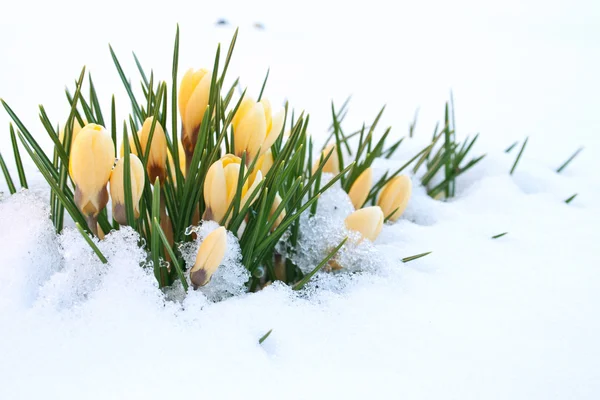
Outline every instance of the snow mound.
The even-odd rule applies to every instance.
[[[353,212],[354,208],[347,194],[342,188],[338,181],[323,193],[319,198],[316,213],[312,216],[309,208],[300,216],[300,231],[296,251],[290,255],[293,262],[305,273],[309,273],[337,246],[348,236],[348,240],[332,259],[342,268],[338,272],[344,274],[362,271],[374,271],[382,262],[380,255],[371,242],[367,240],[360,241],[360,235],[356,232],[347,230],[344,222],[346,217]],[[328,183],[333,176],[329,174],[323,174],[322,184]],[[324,277],[323,281],[334,282],[336,278]]]
[[[58,240],[49,217],[48,200],[40,198],[28,190],[23,190],[0,201],[0,243],[2,243],[2,260],[0,264],[0,313],[5,309],[16,310],[29,307],[33,304],[38,295],[41,285],[49,279],[51,275],[61,267],[62,259],[58,249]]]
[[[250,277],[248,270],[241,263],[241,251],[238,240],[229,230],[227,233],[227,247],[225,255],[221,264],[212,277],[208,284],[197,289],[202,293],[211,301],[219,301],[231,296],[239,295],[246,292],[247,289],[245,285]],[[188,228],[187,234],[195,233],[197,236],[194,241],[182,244],[179,248],[188,270],[194,265],[198,250],[202,242],[207,235],[219,227],[219,224],[213,221],[202,221],[199,226]]]

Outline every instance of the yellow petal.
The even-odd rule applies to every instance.
[[[179,167],[181,172],[184,178],[185,178],[186,174],[186,166],[185,155],[183,147],[180,141],[178,141],[178,147]],[[171,170],[171,174],[173,175],[173,179],[175,179],[176,170],[175,169],[173,157],[171,153],[172,152],[168,152],[168,155],[167,155],[169,166]],[[174,185],[176,186],[176,181],[173,181]]]
[[[348,194],[353,204],[355,209],[361,208],[367,199],[369,193],[371,189],[372,181],[372,169],[369,167],[356,179],[349,191]]]
[[[230,164],[233,163],[237,164],[241,164],[241,158],[238,157],[232,154],[226,154],[219,160],[221,160],[223,167],[225,167]]]
[[[240,207],[243,207],[250,198],[251,195],[257,190],[258,186],[262,180],[263,178],[262,174],[259,170],[255,176],[251,184],[250,188],[244,191],[243,194]],[[252,204],[257,200],[258,196],[254,196],[251,203],[249,204]],[[248,183],[248,181],[245,182]]]
[[[179,90],[178,99],[180,115],[183,121],[185,118],[185,113],[187,106],[189,100],[194,90],[203,77],[208,73],[208,70],[202,69],[195,71],[193,69],[189,69],[184,75],[181,81]]]
[[[112,208],[113,218],[121,224],[126,224],[125,204],[124,167],[125,158],[121,158],[115,166],[111,174],[110,183],[110,191],[112,202]],[[131,153],[130,160],[131,192],[135,217],[139,217],[139,202],[143,192],[145,177],[143,165],[139,158]]]
[[[224,170],[220,160],[219,160],[212,164],[207,173],[204,184],[204,197],[207,208],[211,211],[213,220],[220,222],[226,211],[227,207],[226,203],[227,197],[227,191]]]
[[[242,100],[234,116],[232,121],[232,125],[234,129],[234,131],[237,130],[239,123],[244,117],[247,113],[256,103],[251,97],[245,96]]]
[[[240,164],[231,163],[224,167],[224,172],[227,194],[226,203],[228,208],[231,203],[235,195],[237,189],[238,179],[240,171]]]
[[[199,70],[194,73],[191,78],[185,93],[184,97],[179,104],[181,115],[181,121],[183,125],[183,130],[181,139],[186,155],[190,158],[194,151],[198,137],[198,128],[199,128],[207,108],[210,92],[210,86],[212,75],[209,71],[203,70]],[[183,101],[187,95],[190,88],[189,96],[185,102]]]
[[[284,123],[284,119],[285,115],[283,109],[273,117],[271,127],[267,131],[267,135],[261,149],[261,154],[265,153],[265,152],[270,150],[271,147],[275,142],[282,132],[282,130]]]
[[[256,103],[243,117],[238,124],[237,129],[234,128],[234,136],[236,155],[241,157],[245,150],[247,153],[247,162],[253,160],[264,140],[266,135],[266,122],[264,114],[264,109],[262,104]]]
[[[330,144],[322,151],[321,158],[324,160],[331,151],[331,155],[323,167],[322,172],[326,173],[339,174],[340,170],[339,169],[339,160],[335,144]],[[317,159],[313,166],[313,175],[320,165],[321,159]]]
[[[227,244],[227,232],[224,227],[220,227],[208,234],[201,244],[198,251],[195,264],[190,271],[191,282],[195,288],[206,285],[223,260]]]
[[[106,186],[108,182],[115,159],[114,147],[112,139],[109,133],[102,126],[94,124],[88,124],[78,134],[71,151],[69,168],[71,176],[80,193],[80,203],[82,206],[90,202],[92,206],[99,210],[105,206],[98,203],[96,197],[101,191],[106,190]]]
[[[260,170],[262,173],[263,177],[266,176],[269,171],[273,165],[274,163],[273,155],[271,151],[269,150],[261,156],[261,157],[257,163],[261,162],[259,167],[257,164],[257,166]]]
[[[135,145],[135,144],[134,140],[132,136],[129,136],[129,143],[130,153],[135,155],[138,156],[137,148]],[[124,157],[124,151],[125,145],[124,147],[124,142],[122,142],[120,148],[120,157]]]
[[[412,189],[412,183],[410,178],[404,174],[393,178],[386,184],[382,190],[377,204],[382,208],[384,215],[392,221],[396,221],[405,211],[411,195]]]
[[[274,214],[280,205],[282,201],[281,197],[277,193],[275,197],[275,198],[270,210],[270,219],[273,219]],[[285,217],[286,216],[285,207],[277,217],[273,226],[270,231],[274,231],[281,223]]]
[[[265,98],[260,101],[260,102],[263,106],[265,116],[266,124],[266,132],[268,132],[271,130],[272,122],[272,108],[270,102]]]
[[[152,143],[148,143],[150,136],[152,125],[154,118],[150,117],[145,120],[141,130],[138,134],[142,150],[147,153],[147,147],[150,146],[150,150],[147,163],[147,168],[148,176],[153,184],[157,177],[163,182],[167,174],[166,168],[167,156],[168,151],[167,146],[166,136],[163,128],[159,121],[156,122],[154,132],[152,138]]]
[[[71,145],[82,128],[77,118],[74,118],[73,121],[72,130]],[[64,128],[61,128],[59,132],[59,138],[60,142],[64,145],[64,137],[65,131],[64,133]],[[87,123],[84,119],[84,124],[88,124]]]
[[[375,206],[360,209],[352,213],[346,218],[345,223],[347,229],[357,231],[365,238],[374,241],[380,233],[383,226],[384,216],[380,207]]]

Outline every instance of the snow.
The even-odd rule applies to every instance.
[[[223,17],[242,28],[230,72],[257,93],[267,67],[272,66],[266,94],[277,102],[288,98],[296,108],[311,111],[311,131],[318,141],[330,121],[328,100],[334,98],[339,107],[347,94],[354,94],[347,122],[351,127],[373,118],[383,103],[388,104],[382,125],[392,124],[395,136],[405,133],[416,108],[420,107],[416,138],[402,144],[395,160],[376,162],[374,179],[381,169],[400,165],[424,146],[453,88],[459,134],[482,132],[473,153],[488,155],[458,181],[457,198],[447,203],[431,200],[413,176],[413,196],[403,217],[395,224],[385,226],[379,238],[353,257],[370,261],[334,274],[320,273],[300,293],[276,283],[257,293],[230,296],[241,280],[234,236],[228,237],[228,269],[218,270],[208,288],[183,295],[177,288],[164,294],[159,290],[134,233],[126,228],[97,243],[110,262],[103,266],[72,227],[57,237],[48,218],[48,191],[28,173],[34,189],[0,199],[0,399],[19,399],[238,397],[259,398],[319,398],[594,399],[600,396],[600,319],[600,254],[595,250],[600,239],[599,112],[598,4],[591,1],[509,1],[490,6],[467,0],[449,3],[434,0],[400,5],[400,12],[392,12],[386,2],[370,2],[368,7],[344,3],[343,19],[331,14],[340,4],[310,2],[290,8],[278,2],[216,3],[202,9],[197,2],[149,3],[105,2],[102,7],[68,0],[51,4],[18,3],[0,26],[1,42],[0,93],[41,140],[44,136],[36,116],[36,104],[44,104],[53,120],[68,112],[61,90],[87,64],[108,110],[109,94],[116,92],[119,118],[125,117],[127,103],[105,45],[111,42],[131,75],[136,67],[127,57],[131,49],[162,78],[169,78],[174,24],[180,22],[182,31],[181,69],[211,65],[216,41],[227,42],[233,27],[213,27],[214,20]],[[324,223],[302,227],[307,251],[302,253],[307,271],[326,247],[338,244],[349,202],[334,187],[321,201],[317,216]],[[531,139],[514,175],[508,174],[516,155],[502,150],[527,136]],[[561,175],[553,171],[581,145],[586,148]],[[8,135],[0,135],[0,149],[12,168]],[[428,251],[432,254],[404,265],[401,258]],[[215,226],[203,224],[194,247]],[[263,32],[250,27],[257,21],[265,24]],[[7,127],[8,117],[0,112],[0,126]],[[272,334],[260,345],[257,340],[272,328]],[[325,223],[333,227],[331,237],[322,229]],[[578,196],[568,205],[563,201],[577,192]]]

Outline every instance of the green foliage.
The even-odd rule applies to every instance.
[[[239,87],[239,77],[225,88],[226,75],[237,39],[237,30],[222,60],[220,45],[216,50],[212,71],[208,104],[197,132],[186,132],[198,138],[192,154],[181,154],[179,146],[180,136],[184,134],[178,125],[178,103],[179,27],[177,27],[173,50],[172,70],[169,82],[161,80],[151,69],[149,75],[133,52],[139,83],[135,90],[112,45],[109,50],[118,75],[125,88],[132,111],[121,124],[116,117],[116,98],[111,96],[110,113],[103,113],[92,76],[83,69],[75,83],[74,91],[64,90],[71,110],[61,132],[41,105],[39,109],[40,121],[54,145],[51,158],[46,154],[34,137],[5,101],[1,101],[13,122],[10,127],[13,150],[21,187],[28,187],[18,147],[23,147],[50,186],[51,217],[57,232],[63,231],[65,210],[69,215],[88,244],[102,261],[107,261],[90,237],[95,229],[88,227],[86,218],[78,208],[74,200],[75,186],[68,172],[72,141],[76,125],[83,126],[87,123],[107,124],[117,152],[117,138],[122,139],[124,163],[124,202],[126,223],[138,233],[160,287],[165,287],[179,281],[186,290],[185,264],[178,249],[181,243],[192,240],[194,235],[187,234],[188,227],[198,224],[207,212],[204,189],[209,168],[226,154],[234,154],[236,138],[232,122],[246,94],[244,88],[239,99],[234,100],[235,87]],[[349,97],[339,109],[331,105],[332,120],[330,136],[336,146],[313,163],[313,143],[307,132],[311,116],[303,114],[297,115],[285,105],[284,123],[278,137],[270,148],[273,164],[253,190],[246,193],[257,173],[259,157],[252,159],[245,153],[240,156],[240,166],[232,200],[222,220],[218,222],[238,237],[242,253],[242,263],[250,273],[249,290],[260,288],[267,282],[282,278],[296,290],[300,289],[333,258],[346,241],[342,241],[309,274],[303,274],[289,256],[282,260],[276,249],[277,244],[285,244],[287,255],[293,255],[300,236],[300,216],[306,212],[316,214],[319,196],[337,182],[348,192],[357,178],[379,158],[391,158],[405,139],[401,138],[388,145],[386,141],[392,129],[388,127],[376,138],[384,108],[380,110],[371,123],[346,135],[342,126],[349,107]],[[435,133],[431,143],[394,171],[388,171],[373,185],[365,203],[375,204],[378,194],[388,182],[414,164],[414,173],[424,164],[428,169],[422,180],[427,187],[438,171],[443,171],[444,181],[428,191],[433,196],[443,192],[447,198],[454,195],[454,181],[458,175],[477,163],[483,156],[462,164],[477,138],[457,143],[447,105],[444,130]],[[151,155],[150,147],[159,123],[165,133],[167,151],[172,162],[166,162],[166,175],[151,181],[148,171]],[[142,162],[145,180],[139,205],[133,203],[130,153],[135,153]],[[98,223],[103,233],[122,227],[103,210],[98,217]],[[337,158],[339,173],[327,180],[323,179],[324,169],[331,157]],[[16,186],[1,155],[0,165],[11,193],[16,192]],[[153,120],[143,149],[140,129],[150,116]],[[285,278],[277,277],[274,266],[283,262]],[[263,98],[269,75],[268,69],[257,98]],[[408,134],[413,137],[417,117],[416,113]],[[403,259],[407,262],[430,253],[424,253]],[[140,209],[137,219],[133,209]],[[290,133],[283,137],[287,126]],[[437,143],[442,147],[433,152]]]

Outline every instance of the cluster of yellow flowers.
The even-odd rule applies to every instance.
[[[203,194],[206,206],[203,219],[222,223],[228,209],[237,194],[238,181],[242,161],[241,157],[245,152],[248,165],[258,156],[253,170],[241,188],[241,208],[245,205],[273,164],[273,158],[270,148],[283,129],[284,118],[283,111],[273,115],[270,103],[265,99],[257,102],[250,98],[243,98],[232,122],[235,138],[235,154],[226,154],[210,166],[204,181]],[[124,145],[121,146],[121,157],[115,165],[114,143],[106,129],[98,124],[87,124],[82,128],[74,122],[69,170],[75,186],[75,202],[88,221],[88,226],[98,236],[97,217],[107,204],[109,199],[107,188],[109,181],[113,219],[123,225],[127,224],[125,212],[124,163]],[[158,179],[162,184],[168,177],[167,162],[174,171],[173,157],[168,150],[166,134],[160,122],[149,116],[138,133],[142,151],[149,151],[145,170],[136,150],[133,137],[129,137],[132,196],[135,218],[139,218],[139,204],[143,191],[146,173],[151,183]],[[185,177],[190,165],[197,142],[199,129],[209,101],[211,72],[204,69],[194,71],[190,69],[183,77],[179,92],[179,108],[183,127],[178,150],[186,156],[181,158],[179,167]],[[221,261],[225,250],[225,228],[220,228],[208,235],[200,247],[195,265],[190,272],[191,280],[195,287],[205,285]],[[170,223],[161,200],[161,225],[170,228]],[[275,211],[281,202],[281,197],[277,194],[271,212]],[[276,228],[285,216],[284,212],[278,216],[272,229]],[[155,129],[150,144],[149,140],[153,124]],[[171,240],[173,232],[165,232]]]
[[[380,193],[376,206],[363,207],[370,193],[373,183],[373,175],[372,168],[368,166],[353,183],[348,192],[351,201],[356,211],[351,214],[346,218],[345,223],[348,229],[360,232],[362,237],[374,241],[381,232],[385,217],[394,222],[404,213],[412,192],[412,182],[408,176],[402,175],[394,177],[385,184]],[[326,147],[322,153],[323,160],[330,152],[331,154],[324,167],[323,172],[335,174],[339,174],[339,160],[335,145],[331,144]],[[314,163],[313,172],[317,167],[318,163]]]
[[[284,111],[274,114],[268,99],[257,101],[244,96],[232,121],[234,139],[233,154],[226,154],[210,166],[204,178],[203,195],[205,207],[202,218],[226,225],[231,218],[225,215],[236,197],[240,199],[240,209],[257,196],[252,196],[274,163],[271,147],[284,129]],[[75,121],[72,132],[69,172],[75,186],[75,203],[86,219],[91,230],[98,236],[97,216],[107,205],[109,198],[107,187],[109,181],[113,220],[126,226],[125,197],[124,142],[121,147],[120,156],[115,165],[115,144],[105,128],[96,124],[88,124],[82,127]],[[358,231],[362,237],[374,241],[380,232],[386,216],[394,222],[405,211],[411,192],[411,180],[406,176],[395,177],[383,187],[376,206],[362,208],[372,188],[372,170],[369,166],[353,183],[348,193],[356,211],[347,217],[345,222],[348,229]],[[165,181],[170,179],[167,166],[174,172],[175,166],[167,144],[167,139],[163,126],[150,116],[143,123],[138,135],[141,148],[147,157],[145,170],[132,137],[129,137],[131,189],[134,217],[140,217],[140,203],[147,177],[151,185],[158,179],[162,188]],[[190,174],[189,170],[198,139],[198,132],[209,103],[212,72],[205,69],[195,70],[189,69],[183,77],[180,85],[178,103],[182,124],[181,141],[174,144],[182,155],[178,167],[184,177]],[[199,248],[194,266],[190,270],[190,279],[195,288],[207,284],[222,261],[226,250],[227,230],[222,226],[207,235]],[[323,151],[323,155],[332,154],[322,170],[327,173],[339,174],[339,160],[333,144]],[[172,245],[173,235],[171,222],[167,214],[161,192],[161,226]],[[238,182],[243,159],[253,167],[238,193]],[[283,200],[277,193],[269,213],[274,214]],[[285,212],[278,214],[271,230],[276,229],[285,217]],[[319,167],[316,163],[313,172]]]

